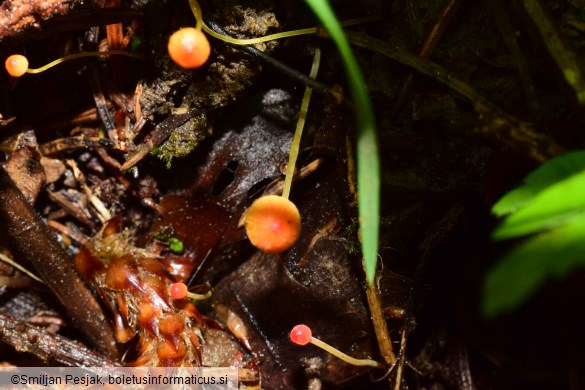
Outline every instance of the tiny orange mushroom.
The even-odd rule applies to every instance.
[[[247,211],[245,218],[245,224],[247,236],[253,245],[264,252],[269,253],[279,253],[288,249],[296,242],[300,235],[301,225],[301,219],[299,211],[293,202],[281,196],[273,195],[259,197],[250,207]]]
[[[386,367],[381,363],[371,359],[356,359],[344,353],[332,346],[312,336],[312,332],[310,328],[303,324],[299,324],[292,329],[289,335],[290,340],[297,345],[304,346],[310,343],[320,348],[342,360],[354,366],[367,366],[382,369]]]
[[[19,54],[15,54],[8,57],[5,62],[5,67],[10,76],[15,77],[21,77],[28,69],[29,63],[26,57]]]
[[[291,331],[289,337],[292,342],[298,345],[302,346],[306,345],[310,343],[312,338],[312,333],[311,329],[307,326],[303,324],[299,324],[294,327]]]
[[[206,63],[210,55],[211,49],[208,39],[202,31],[191,27],[187,27],[178,30],[171,35],[168,44],[168,52],[173,61],[185,69],[192,69],[197,68]]]
[[[198,300],[197,301],[209,298],[212,294],[211,290],[204,294],[198,294],[190,292],[186,284],[181,282],[177,282],[172,284],[169,288],[169,293],[173,300],[181,300],[187,298],[194,300]]]
[[[169,291],[170,289],[170,293],[171,297],[175,300],[179,300],[185,298],[188,294],[188,287],[183,283],[178,282],[171,285]]]

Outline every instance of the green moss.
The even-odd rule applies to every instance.
[[[160,145],[152,150],[151,154],[157,157],[165,163],[167,169],[171,168],[173,158],[182,158],[190,154],[197,146],[201,141],[211,134],[211,128],[207,123],[207,119],[204,113],[195,117],[173,130],[169,138]]]
[[[184,248],[183,242],[178,239],[179,238],[171,237],[168,242],[169,244],[169,248],[172,252],[179,253],[183,252]]]
[[[157,234],[153,237],[156,239],[167,243],[168,245],[168,249],[173,252],[176,253],[182,253],[184,249],[184,245],[182,241],[176,237],[169,236],[164,234]]]

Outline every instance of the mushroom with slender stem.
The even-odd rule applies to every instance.
[[[209,298],[211,295],[211,290],[205,294],[199,294],[193,293],[188,291],[188,288],[186,284],[179,282],[172,284],[169,288],[169,292],[171,296],[174,300],[180,300],[185,298],[189,298],[193,300],[201,300]]]
[[[382,363],[371,359],[357,359],[345,354],[332,346],[312,336],[312,332],[310,328],[303,324],[299,324],[292,329],[289,336],[292,342],[298,345],[304,346],[310,343],[326,351],[344,361],[355,366],[366,366],[383,369],[386,368]]]
[[[39,68],[29,68],[29,63],[27,58],[23,55],[19,54],[15,54],[8,57],[5,62],[5,70],[13,77],[22,77],[25,73],[34,74],[43,72],[63,62],[75,59],[86,57],[106,56],[113,55],[122,55],[134,58],[142,58],[141,54],[129,52],[122,50],[110,50],[112,51],[96,52],[86,52],[78,53],[59,58]]]
[[[311,93],[311,87],[306,87],[294,137],[291,145],[282,196],[271,195],[258,198],[246,212],[245,221],[246,232],[252,244],[266,253],[280,253],[292,247],[299,237],[301,229],[301,217],[297,207],[289,198],[301,137]],[[310,77],[314,79],[317,73],[320,59],[320,50],[316,49]]]

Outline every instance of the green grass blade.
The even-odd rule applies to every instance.
[[[357,171],[359,214],[363,259],[367,282],[371,287],[374,283],[377,263],[379,227],[380,189],[380,163],[374,114],[361,70],[337,19],[327,0],[306,0],[315,13],[319,17],[335,43],[343,59],[346,72],[348,76],[356,114],[358,131],[357,138]]]

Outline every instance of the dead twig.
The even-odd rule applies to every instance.
[[[40,153],[44,156],[53,156],[62,152],[67,151],[85,148],[99,148],[103,147],[110,148],[114,146],[113,142],[109,139],[97,137],[89,137],[85,135],[78,136],[56,139],[39,146]]]
[[[201,114],[202,110],[194,110],[186,113],[170,116],[156,126],[156,127],[142,144],[138,145],[135,149],[130,152],[121,168],[122,171],[130,169],[147,156],[154,147],[160,145],[171,133],[175,128],[182,125],[197,115]]]
[[[0,222],[11,242],[14,255],[20,258],[29,260],[45,283],[49,286],[70,315],[74,323],[100,351],[116,357],[118,352],[113,331],[99,304],[72,267],[70,259],[43,221],[30,206],[22,194],[16,187],[4,169],[0,169]]]
[[[90,350],[78,342],[70,340],[62,336],[50,333],[44,328],[32,325],[14,318],[0,311],[0,340],[7,344],[12,346],[18,351],[25,351],[33,354],[45,361],[50,362],[55,362],[63,365],[77,367],[83,366],[94,367],[110,367],[119,365],[105,356]]]
[[[90,240],[86,236],[81,233],[74,230],[54,220],[50,220],[46,222],[51,228],[57,231],[63,235],[67,236],[74,240],[84,246]]]
[[[437,46],[445,31],[456,14],[463,0],[450,0],[443,9],[443,10],[439,19],[428,34],[421,46],[418,53],[421,58],[430,58],[432,54]],[[404,100],[414,76],[414,72],[409,72],[403,82],[397,97],[396,102],[393,108],[393,112],[395,113],[402,107]]]

